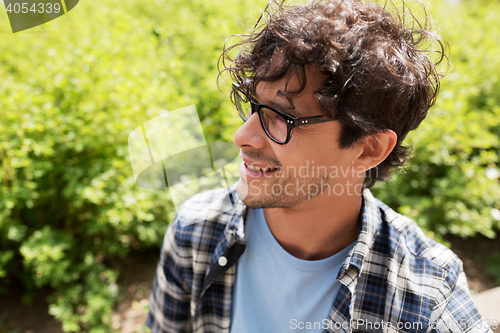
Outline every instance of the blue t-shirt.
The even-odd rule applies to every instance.
[[[247,247],[238,264],[234,291],[233,296],[231,333],[259,333],[294,332],[298,331],[307,332],[323,332],[328,323],[329,313],[340,287],[340,283],[336,278],[343,262],[354,245],[354,242],[333,256],[320,260],[310,261],[297,258],[288,253],[275,239],[268,226],[262,209],[249,209],[245,223],[245,234],[247,241]]]

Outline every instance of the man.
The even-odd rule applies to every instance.
[[[461,261],[447,248],[427,238],[414,222],[398,214],[372,196],[368,188],[376,181],[385,179],[392,168],[403,163],[408,153],[402,142],[409,131],[416,128],[425,117],[437,94],[439,83],[435,65],[418,46],[432,40],[442,47],[437,37],[423,28],[407,29],[379,6],[355,0],[331,0],[291,6],[271,3],[262,16],[265,22],[240,43],[226,50],[223,56],[231,63],[226,69],[234,80],[232,99],[245,123],[235,132],[235,142],[241,149],[240,180],[231,194],[221,190],[200,194],[185,202],[167,231],[156,275],[147,324],[155,332],[287,332],[297,330],[312,332],[485,332],[490,331],[472,303]],[[227,56],[234,47],[242,47],[235,59]]]

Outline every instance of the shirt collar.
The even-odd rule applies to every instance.
[[[216,246],[212,259],[212,265],[218,262],[220,256],[227,254],[231,247],[237,242],[246,246],[246,241],[244,233],[244,218],[246,214],[247,207],[238,196],[236,189],[238,184],[234,184],[230,189],[232,208],[228,213],[231,217],[224,230],[224,237]]]
[[[364,189],[362,195],[362,201],[360,229],[355,245],[348,255],[339,272],[338,279],[342,279],[346,275],[351,275],[352,278],[359,275],[363,269],[363,265],[374,244],[376,234],[382,221],[382,217],[376,200],[371,193],[369,189]],[[352,275],[351,268],[356,268],[356,273]]]
[[[234,206],[231,220],[227,225],[225,231],[225,235],[243,244],[246,244],[246,241],[244,233],[244,220],[247,211],[247,207],[238,196],[234,185],[232,193],[234,200]]]

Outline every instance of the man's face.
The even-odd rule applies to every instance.
[[[355,160],[357,155],[356,144],[346,149],[340,149],[338,143],[341,127],[338,121],[302,126],[294,129],[289,144],[280,145],[272,141],[266,134],[261,126],[258,114],[254,113],[235,133],[235,142],[241,149],[240,154],[244,161],[240,166],[240,179],[238,185],[238,193],[248,207],[259,208],[290,208],[305,204],[323,196],[343,196],[361,193],[360,179],[364,172],[356,167]],[[288,80],[287,76],[276,82],[263,82],[258,84],[254,98],[258,103],[265,104],[297,117],[303,117],[321,115],[320,107],[314,95],[325,78],[318,69],[306,65],[306,87],[299,95],[290,95],[293,106],[280,91],[294,91],[301,85],[296,75]]]

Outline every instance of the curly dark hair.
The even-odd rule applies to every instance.
[[[370,188],[377,181],[386,179],[394,167],[400,167],[408,157],[411,148],[401,145],[408,132],[418,127],[435,101],[439,88],[440,75],[436,67],[445,57],[444,46],[439,36],[431,32],[426,12],[424,24],[420,23],[411,12],[408,5],[402,2],[403,14],[399,14],[394,4],[392,10],[392,16],[386,6],[354,0],[315,0],[303,5],[288,5],[271,0],[252,31],[244,35],[232,35],[241,39],[232,46],[225,45],[219,63],[223,67],[218,76],[227,71],[233,80],[244,85],[247,94],[253,94],[259,82],[274,82],[288,75],[297,75],[301,83],[300,89],[286,92],[288,96],[300,93],[306,86],[305,65],[316,65],[328,77],[315,94],[324,115],[338,119],[342,126],[339,144],[341,148],[347,148],[364,137],[388,129],[393,130],[397,135],[397,143],[390,155],[377,167],[367,171],[365,185]],[[273,55],[278,50],[283,57],[271,67]],[[237,48],[239,52],[233,57],[229,54]],[[233,101],[236,91],[232,90],[231,96]]]

